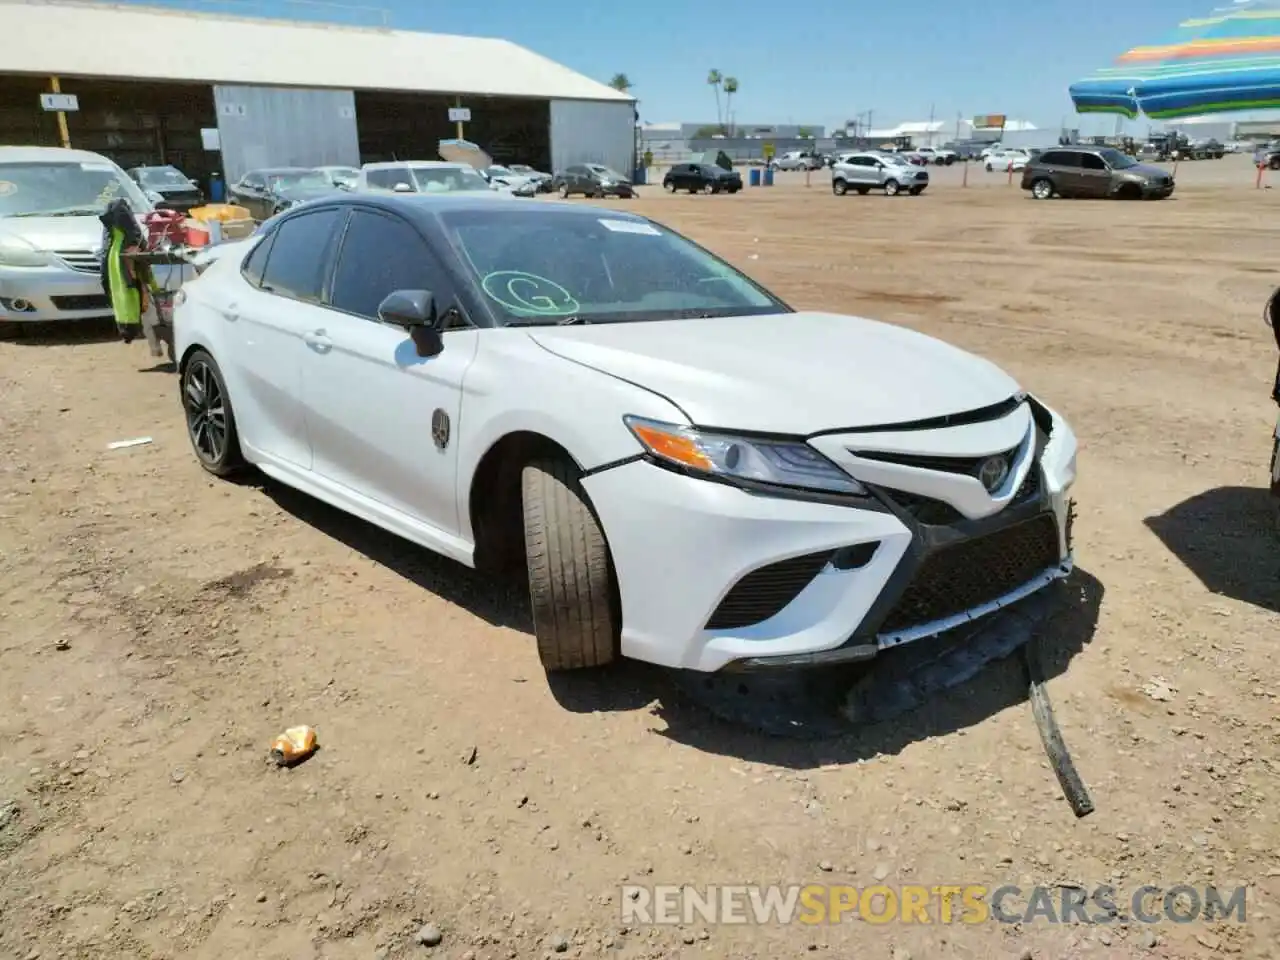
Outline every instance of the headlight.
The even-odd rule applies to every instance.
[[[777,441],[703,432],[687,427],[626,415],[624,422],[648,453],[666,463],[709,476],[790,487],[855,495],[867,495],[866,488],[806,443],[794,441]]]
[[[10,237],[0,236],[0,265],[20,267],[39,267],[48,264],[50,259],[48,254],[39,250],[31,244],[17,237]]]

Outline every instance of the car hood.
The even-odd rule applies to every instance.
[[[10,217],[0,218],[0,235],[16,237],[40,250],[62,250],[85,249],[97,250],[101,248],[104,231],[103,225],[97,215],[69,217]]]
[[[794,314],[532,328],[528,335],[551,353],[651,390],[676,403],[696,425],[799,436],[830,430],[901,423],[968,411],[999,403],[1018,392],[1018,383],[992,363],[943,342],[902,327],[857,317],[802,311]]]

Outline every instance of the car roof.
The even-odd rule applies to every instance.
[[[72,163],[93,162],[97,163],[110,162],[109,158],[93,152],[57,147],[23,146],[0,146],[0,163],[26,163],[43,161]]]
[[[495,203],[490,191],[471,193],[464,192],[431,194],[425,193],[382,194],[378,193],[340,193],[333,197],[296,209],[312,209],[321,205],[365,206],[396,213],[415,221],[449,213],[480,213],[497,210],[508,211],[516,214],[556,219],[561,218],[623,220],[636,223],[649,223],[648,218],[635,214],[591,205],[556,201]]]
[[[252,170],[248,173],[266,175],[281,175],[299,173],[307,173],[316,172],[316,168],[306,167],[272,167]]]

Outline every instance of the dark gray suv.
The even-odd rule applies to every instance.
[[[1021,186],[1037,199],[1048,199],[1055,196],[1093,198],[1138,199],[1165,199],[1174,192],[1174,179],[1169,173],[1158,167],[1141,164],[1126,154],[1114,148],[1061,147],[1046,150],[1027,164],[1023,171]]]

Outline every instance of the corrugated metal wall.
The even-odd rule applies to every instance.
[[[247,171],[261,167],[341,165],[358,166],[360,161],[354,96],[351,91],[229,85],[214,86],[214,93],[225,180],[233,184]]]
[[[633,103],[625,102],[550,100],[550,137],[553,172],[561,171],[568,165],[587,162],[600,163],[611,167],[627,176],[631,175],[634,159],[635,111]]]

